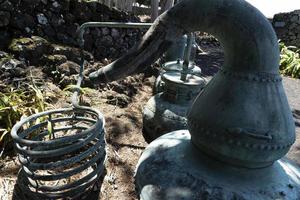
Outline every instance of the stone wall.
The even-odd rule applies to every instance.
[[[295,10],[295,11],[288,13],[284,13],[276,14],[273,19],[273,27],[274,27],[277,34],[278,38],[282,40],[286,45],[291,46],[295,46],[300,47],[300,10]]]
[[[7,50],[13,38],[24,37],[29,37],[33,35],[38,36],[53,42],[74,46],[76,46],[76,31],[81,24],[88,21],[102,21],[131,22],[139,22],[138,18],[123,12],[114,9],[110,9],[104,5],[94,1],[78,0],[0,0],[0,50]],[[96,59],[111,58],[113,59],[119,57],[127,51],[135,42],[139,40],[143,34],[140,30],[124,29],[96,28],[89,30],[85,35],[85,49],[92,53]]]

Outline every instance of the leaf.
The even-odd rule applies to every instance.
[[[8,132],[9,134],[9,131],[5,129],[0,129],[0,133],[2,130],[3,132],[0,137],[0,142],[3,142],[3,140],[5,136],[5,134],[6,136]]]
[[[53,133],[53,127],[51,122],[49,121],[48,120],[47,125],[48,134],[49,138],[50,138]]]
[[[285,46],[284,43],[280,42],[279,45],[281,54],[280,57],[280,66],[279,68],[282,74],[290,76],[294,78],[300,78],[300,64],[299,49],[293,46],[288,46],[290,47]]]
[[[79,94],[84,94],[84,89],[80,87],[79,87],[76,85],[67,85],[69,86],[65,86],[67,87],[62,90],[65,91],[69,91],[73,92],[77,90],[81,93]]]

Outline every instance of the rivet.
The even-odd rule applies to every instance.
[[[268,150],[272,150],[272,146],[270,145],[268,145]]]
[[[276,145],[272,145],[274,146],[271,146],[271,150],[276,150]]]
[[[285,191],[282,191],[278,193],[282,196],[286,196],[287,195],[283,192]]]
[[[210,131],[208,130],[204,130],[204,131],[206,135],[210,135]]]
[[[282,145],[278,145],[277,148],[277,150],[283,149],[285,147]]]

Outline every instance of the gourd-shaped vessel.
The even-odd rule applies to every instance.
[[[184,0],[160,16],[144,37],[140,44],[136,46],[120,59],[90,75],[91,80],[110,81],[141,71],[148,64],[153,62],[166,50],[169,45],[183,34],[188,32],[203,31],[210,33],[216,37],[222,45],[225,53],[225,62],[222,70],[217,73],[193,103],[188,116],[188,129],[191,135],[191,141],[199,150],[206,153],[215,158],[232,164],[249,168],[255,168],[266,167],[286,154],[295,140],[295,125],[282,84],[282,80],[279,73],[279,53],[278,40],[271,24],[262,13],[248,3],[242,0],[215,0],[211,1],[199,0]]]
[[[145,150],[138,162],[135,179],[136,186],[141,199],[147,200],[186,199],[247,199],[272,200],[276,199],[295,200],[300,200],[300,169],[282,157],[286,154],[295,140],[295,125],[282,84],[282,80],[279,74],[279,50],[276,35],[269,21],[255,8],[245,1],[241,0],[184,0],[159,17],[140,43],[125,56],[111,64],[90,75],[93,80],[110,81],[141,71],[145,65],[155,61],[172,41],[176,40],[180,33],[203,31],[213,34],[222,44],[225,54],[225,64],[196,98],[188,115],[188,130],[175,131],[160,137],[151,143]],[[131,58],[128,64],[124,63]]]
[[[164,91],[150,98],[150,99],[145,106],[143,112],[143,134],[146,141],[150,142],[160,136],[171,131],[183,129],[187,129],[187,123],[186,114],[192,103],[197,94],[202,90],[206,83],[204,79],[198,76],[196,76],[188,73],[186,81],[182,81],[180,72],[173,71],[169,71],[162,74],[162,80],[165,84]]]

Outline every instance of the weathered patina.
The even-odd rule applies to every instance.
[[[201,77],[190,74],[187,75],[187,80],[185,81],[180,80],[181,76],[181,73],[177,71],[170,71],[162,74],[162,80],[164,83],[164,88],[163,92],[159,93],[152,97],[150,99],[145,106],[143,112],[143,135],[147,142],[150,142],[155,139],[162,135],[172,131],[179,130],[187,128],[187,113],[193,102],[198,93],[205,87],[206,81]]]
[[[225,62],[223,68],[211,81],[195,102],[189,114],[189,127],[192,137],[192,142],[200,149],[221,160],[245,167],[261,167],[269,165],[286,154],[295,140],[295,127],[287,100],[283,89],[279,72],[279,49],[276,35],[270,23],[256,8],[241,0],[218,0],[210,1],[184,0],[158,18],[139,44],[138,44],[125,55],[111,64],[90,75],[91,79],[97,81],[111,81],[140,71],[158,58],[169,45],[184,33],[198,31],[206,31],[217,37],[223,46],[225,53]],[[213,141],[216,145],[212,146]]]
[[[187,132],[180,133],[176,132],[163,136],[151,143],[150,150],[145,151],[138,165],[136,176],[136,184],[142,199],[199,199],[198,190],[194,188],[200,187],[203,192],[201,198],[214,199],[291,199],[295,200],[300,199],[300,170],[288,161],[280,160],[288,151],[295,140],[295,126],[279,74],[279,49],[276,35],[270,23],[259,11],[244,0],[184,0],[159,17],[144,37],[142,41],[123,57],[111,64],[90,75],[91,79],[104,82],[114,80],[140,71],[157,59],[166,48],[182,34],[201,30],[212,34],[218,38],[222,45],[225,53],[225,62],[223,68],[214,77],[203,91],[199,94],[191,108],[188,117],[188,128],[191,138],[187,137]],[[186,180],[190,181],[188,185],[185,184]]]

